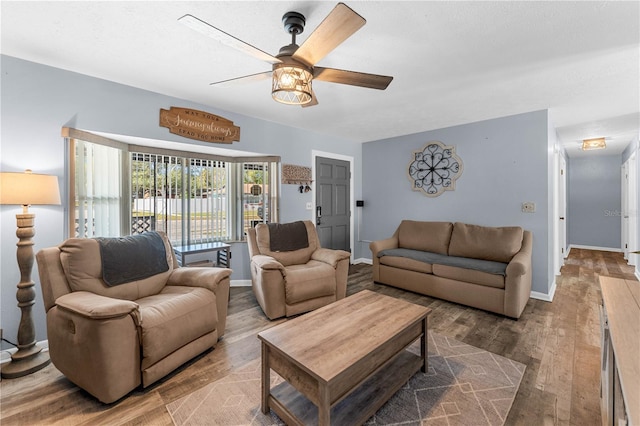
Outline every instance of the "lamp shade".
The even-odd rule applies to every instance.
[[[273,99],[281,103],[295,105],[302,105],[311,102],[312,98],[312,83],[313,77],[310,71],[299,66],[287,64],[276,64],[273,66],[272,81],[272,95]]]
[[[0,173],[0,204],[23,205],[57,205],[61,204],[60,194],[57,177],[53,175],[35,174],[28,170],[24,173],[12,172],[4,172]]]

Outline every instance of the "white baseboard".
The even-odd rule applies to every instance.
[[[372,265],[372,260],[367,258],[357,258],[359,259],[354,259],[353,264],[365,264]]]
[[[251,280],[231,280],[230,285],[232,287],[251,287],[252,283]]]
[[[602,251],[616,252],[620,252],[624,251],[620,248],[602,247],[595,246],[581,245],[570,244],[567,254],[568,255],[572,248],[581,249],[593,250]]]
[[[638,280],[640,281],[640,270],[636,269],[635,271],[635,275]]]
[[[552,283],[548,293],[544,293],[533,291],[531,291],[530,296],[530,297],[534,299],[541,300],[549,302],[552,302],[555,294],[556,288],[556,283],[555,278]]]

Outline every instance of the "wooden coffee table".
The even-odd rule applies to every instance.
[[[331,425],[362,424],[370,417],[419,370],[427,371],[427,318],[432,309],[366,290],[365,290],[339,301],[271,328],[258,334],[262,344],[262,411],[266,414],[271,408],[288,424],[308,425],[312,424]],[[421,341],[421,356],[411,353],[405,349],[419,337]],[[285,380],[271,389],[271,368]]]

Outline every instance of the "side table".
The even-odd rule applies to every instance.
[[[185,260],[186,256],[194,254],[212,252],[216,252],[216,258],[211,260],[215,266],[230,268],[230,262],[231,258],[230,245],[222,242],[209,242],[205,243],[192,244],[181,246],[175,246],[174,250],[180,266],[186,266],[188,265]]]

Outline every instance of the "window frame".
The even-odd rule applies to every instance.
[[[130,235],[132,231],[131,215],[132,211],[132,203],[126,200],[132,200],[132,178],[130,174],[132,153],[143,154],[172,156],[186,158],[189,165],[194,160],[205,160],[222,161],[231,166],[231,172],[227,174],[231,186],[227,194],[229,204],[227,215],[232,218],[230,225],[229,239],[214,241],[224,241],[229,242],[246,241],[244,222],[244,211],[243,176],[244,164],[261,163],[269,168],[268,174],[270,191],[268,195],[269,213],[269,220],[277,223],[279,214],[281,161],[279,156],[265,155],[230,156],[183,150],[168,149],[159,147],[138,145],[117,140],[89,132],[71,128],[63,127],[62,135],[65,139],[66,163],[66,190],[69,195],[68,207],[65,212],[67,216],[65,233],[71,237],[75,237],[75,204],[76,200],[75,185],[76,168],[75,159],[75,148],[76,140],[113,147],[123,151],[121,157],[122,184],[121,221],[120,231],[121,235]]]

